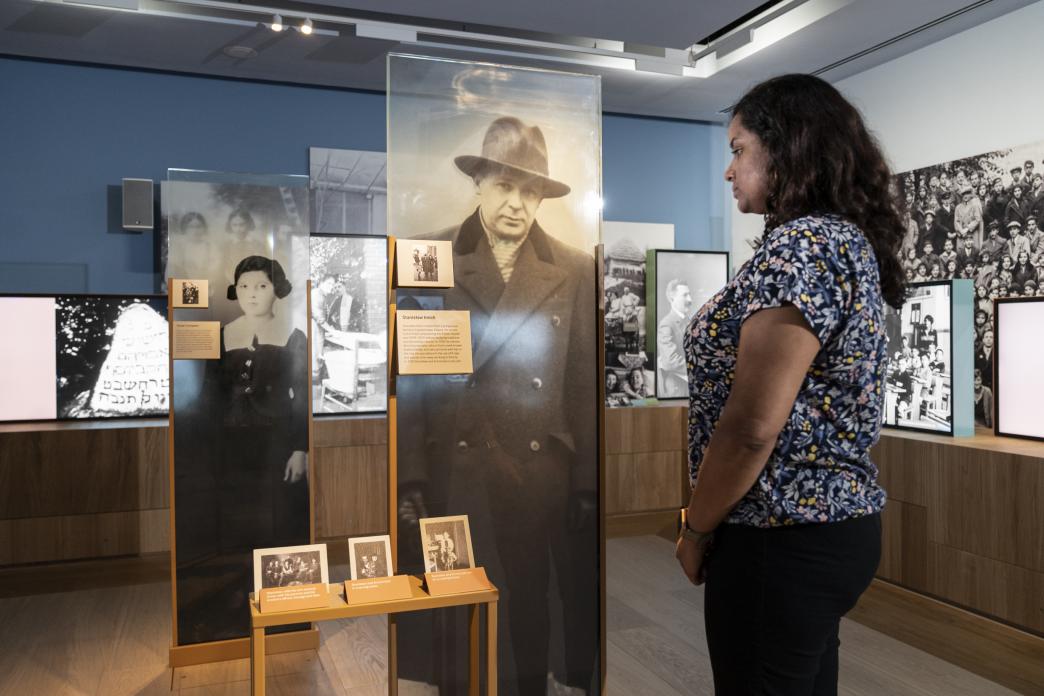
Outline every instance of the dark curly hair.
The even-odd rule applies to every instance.
[[[803,74],[790,74],[767,80],[752,88],[731,109],[732,117],[737,118],[744,128],[756,135],[766,149],[769,160],[769,190],[766,202],[766,231],[791,220],[814,213],[836,213],[859,227],[874,249],[878,263],[883,298],[891,307],[900,308],[905,298],[905,279],[899,256],[900,247],[905,231],[899,206],[892,188],[892,174],[876,140],[868,131],[858,111],[832,86],[820,78]]]

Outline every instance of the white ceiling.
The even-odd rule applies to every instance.
[[[384,91],[386,52],[392,50],[561,68],[562,63],[448,50],[352,36],[301,35],[296,32],[273,33],[263,25],[247,26],[82,7],[30,0],[0,1],[0,54],[137,67],[193,73]],[[753,83],[784,72],[817,72],[830,81],[839,80],[1031,3],[1035,0],[854,0],[832,14],[706,79],[568,65],[564,69],[603,75],[603,109],[608,112],[714,121]],[[396,20],[418,25],[509,35],[537,32],[565,43],[575,36],[679,49],[697,42],[763,4],[758,0],[652,0],[645,2],[627,0],[444,0],[436,5],[428,0],[314,0],[308,5],[279,0],[252,3],[323,13]],[[222,49],[234,45],[251,47],[258,55],[248,59],[230,58]]]

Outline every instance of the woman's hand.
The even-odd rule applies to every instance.
[[[688,579],[695,585],[703,584],[706,579],[705,561],[707,557],[709,549],[703,548],[695,542],[680,536],[677,542],[675,555]]]
[[[284,482],[296,483],[306,477],[308,467],[306,453],[302,451],[294,451],[287,461],[284,473]]]

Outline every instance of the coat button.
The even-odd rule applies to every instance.
[[[540,444],[537,440],[534,440],[530,442],[530,448],[533,452],[537,452],[541,449],[541,445]]]
[[[249,378],[249,373],[247,372],[242,372],[241,374],[241,378],[244,379],[244,380]]]
[[[470,376],[468,380],[467,385],[469,389],[474,389],[477,385],[477,381],[474,376]]]
[[[247,386],[244,390],[245,393],[247,394],[251,394],[253,391],[253,387],[251,386]]]
[[[541,378],[533,378],[531,384],[533,389],[538,390],[542,388],[543,384]]]
[[[458,450],[463,451],[467,450],[468,446],[468,445],[467,441],[462,440],[457,443],[457,446]]]
[[[557,315],[553,315],[551,320],[553,325],[553,326],[557,327],[560,326],[561,322],[561,318]]]

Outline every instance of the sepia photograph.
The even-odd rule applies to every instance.
[[[354,580],[387,577],[394,574],[392,563],[392,558],[389,535],[349,538],[350,579]]]
[[[552,671],[561,687],[592,689],[597,677],[599,594],[576,589],[597,585],[598,523],[598,373],[590,369],[599,363],[596,247],[599,242],[602,204],[600,82],[591,76],[472,62],[390,54],[388,60],[388,164],[389,226],[403,249],[413,242],[442,241],[451,245],[448,255],[437,254],[440,283],[451,259],[456,280],[450,289],[406,288],[397,308],[425,307],[424,295],[438,295],[443,310],[469,312],[474,341],[472,375],[414,375],[397,377],[399,533],[398,561],[401,572],[420,572],[433,564],[431,543],[417,534],[417,509],[433,516],[468,514],[475,548],[492,583],[502,589],[503,634],[498,644],[501,690],[529,693],[545,692]],[[430,683],[451,694],[464,689],[467,632],[422,616],[406,616],[398,633],[400,678]],[[397,271],[400,282],[415,273],[411,250]],[[569,519],[569,504],[582,498],[591,514]]]
[[[420,519],[420,530],[425,562],[425,572],[437,572],[470,568],[475,567],[473,555],[471,536],[467,515]]]
[[[605,313],[605,399],[607,408],[639,404],[655,394],[655,351],[647,338],[648,321],[646,284],[647,250],[651,248],[671,249],[674,244],[674,225],[606,221],[603,225],[603,277]]]
[[[321,544],[263,549],[255,549],[253,553],[254,561],[254,593],[267,588],[312,584],[325,584],[329,582],[326,544]]]
[[[387,278],[387,239],[383,237],[340,235],[311,235],[310,244],[312,346],[311,365],[312,393],[312,414],[317,415],[384,412],[387,407],[387,361],[388,313]]]
[[[56,298],[56,350],[58,417],[66,419],[155,416],[167,414],[169,389],[168,334],[165,297],[86,296],[63,295]]]
[[[888,341],[888,369],[886,380],[884,426],[938,432],[951,432],[953,425],[953,363],[951,282],[944,281],[933,283],[916,283],[909,286],[907,298],[900,312],[886,304],[885,311],[885,328]]]
[[[655,260],[655,296],[650,296],[648,302],[655,308],[656,324],[656,376],[655,395],[661,399],[687,399],[689,395],[685,355],[682,342],[685,330],[697,311],[727,284],[729,271],[729,254],[725,252],[670,250],[658,249],[650,252]]]

